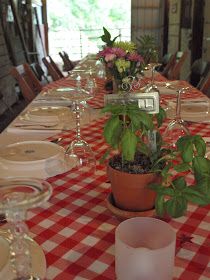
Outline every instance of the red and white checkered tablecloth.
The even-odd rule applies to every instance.
[[[89,173],[79,174],[74,170],[65,173],[48,179],[53,187],[53,194],[50,200],[46,203],[45,208],[37,208],[29,212],[28,226],[33,237],[42,247],[45,253],[48,266],[46,280],[69,280],[73,279],[78,280],[90,279],[99,280],[110,280],[115,279],[114,262],[114,249],[115,229],[119,222],[109,211],[106,206],[106,200],[107,196],[110,191],[110,185],[106,173],[106,167],[98,163],[95,175]],[[190,205],[185,216],[177,219],[167,220],[177,232],[177,242],[174,275],[174,280],[205,280],[210,279],[210,205],[205,207],[198,207]],[[107,148],[107,144],[103,141],[102,132],[105,120],[105,116],[93,122],[82,128],[83,138],[88,142],[95,153],[97,160],[102,156]],[[190,123],[189,128],[192,133],[210,137],[210,124],[196,123]],[[67,131],[58,135],[63,137],[61,145],[66,146],[74,139],[75,131]],[[58,86],[70,85],[65,83],[67,80],[56,82]],[[198,92],[193,92],[189,97],[196,96],[203,96]]]

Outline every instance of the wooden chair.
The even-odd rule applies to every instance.
[[[12,113],[14,113],[14,112],[10,105],[9,106],[5,100],[4,101],[4,96],[0,90],[0,100],[8,110]]]
[[[66,72],[70,71],[75,67],[76,63],[75,63],[69,59],[69,58],[68,54],[64,51],[60,52],[59,53],[59,54],[61,58],[63,61],[63,71],[68,71]]]
[[[33,100],[38,93],[42,90],[42,86],[38,79],[36,77],[34,73],[31,69],[29,65],[25,63],[25,64],[14,67],[13,66],[10,72],[11,74],[17,81],[23,96],[25,100],[29,101],[29,102]]]
[[[161,73],[162,75],[168,78],[169,72],[172,71],[173,67],[175,66],[176,60],[176,53],[172,55],[171,55],[169,60],[168,61],[168,62]]]
[[[50,76],[52,77],[53,81],[56,81],[62,78],[64,78],[64,76],[56,64],[50,56],[48,56],[43,58],[42,59],[42,60],[46,67]]]
[[[34,63],[30,64],[30,66],[36,76],[43,86],[44,85],[45,85],[49,83],[49,81],[46,75],[45,74],[45,73],[41,67],[38,63]]]
[[[210,97],[210,72],[202,85],[202,87],[200,89],[203,93],[209,97]]]
[[[208,62],[201,59],[201,58],[196,60],[195,60],[192,65],[189,73],[185,79],[186,80],[190,82],[193,86],[198,88],[200,87],[200,83],[201,81],[204,77],[206,69],[208,65]]]
[[[188,53],[187,51],[183,52],[177,52],[176,55],[176,60],[174,66],[172,66],[172,68],[168,71],[168,75],[167,78],[173,80],[178,80],[180,77],[181,70],[184,63],[187,57]],[[178,55],[181,54],[181,55],[179,58]]]

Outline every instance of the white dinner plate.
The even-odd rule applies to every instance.
[[[52,100],[55,99],[68,100],[72,102],[77,101],[86,101],[92,97],[88,92],[81,88],[79,92],[77,88],[69,87],[63,87],[61,88],[51,89],[45,92],[41,93],[41,97],[43,98],[52,99]]]
[[[71,169],[73,167],[68,163],[67,165],[65,158],[65,149],[56,144],[51,142],[43,141],[25,141],[9,145],[0,149],[0,169],[1,177],[5,177],[12,176],[21,177],[25,176],[44,179],[63,173]]]
[[[57,124],[59,121],[60,120],[67,119],[69,115],[70,111],[69,108],[62,106],[36,106],[38,107],[33,107],[29,109],[23,114],[22,114],[21,118],[24,120],[40,123],[53,123]]]
[[[32,266],[32,275],[36,277],[41,277],[39,278],[44,279],[46,274],[46,261],[45,256],[42,249],[33,239],[30,238],[26,240],[29,244],[29,248],[31,256]],[[0,279],[11,280],[15,279],[15,275],[13,271],[12,266],[10,262],[9,243],[3,236],[0,236]]]

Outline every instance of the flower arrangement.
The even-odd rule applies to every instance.
[[[132,42],[120,41],[122,42],[115,42],[115,40],[112,41],[110,40],[111,36],[107,34],[110,43],[106,46],[105,46],[103,50],[98,53],[98,57],[105,63],[107,69],[118,83],[122,84],[123,83],[128,83],[130,78],[136,78],[138,74],[142,72],[143,64],[144,60],[143,60],[142,56],[137,53],[137,46]],[[105,29],[108,34],[110,33]]]

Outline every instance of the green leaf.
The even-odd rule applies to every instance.
[[[156,115],[158,126],[159,128],[161,126],[166,117],[166,112],[165,111],[161,106],[159,109],[159,113],[157,114]]]
[[[189,187],[185,189],[183,193],[184,193],[184,197],[189,201],[196,204],[201,205],[208,205],[206,204],[210,203],[209,199],[203,194],[198,191],[194,188],[193,187]]]
[[[120,121],[118,116],[114,116],[110,118],[107,122],[104,127],[104,133],[103,133],[107,143],[111,145],[112,145],[113,141],[113,136],[115,135],[116,131],[118,131],[121,126]]]
[[[197,156],[196,155],[193,159],[192,163],[192,167],[194,171],[196,180],[198,180],[199,182],[200,178],[201,178],[205,176],[210,176],[210,161],[206,158],[201,157]]]
[[[134,156],[136,151],[137,142],[137,138],[135,134],[129,129],[125,129],[124,133],[123,133],[121,145],[122,145],[122,152],[124,159],[128,161],[132,161],[134,160]]]
[[[177,178],[172,181],[173,185],[179,190],[181,190],[185,188],[186,186],[185,177],[183,176],[181,176]]]
[[[185,150],[183,150],[181,155],[184,162],[187,163],[191,162],[193,158],[193,146],[192,142],[187,142],[186,144],[185,142],[184,149]]]
[[[163,217],[165,211],[164,210],[164,196],[160,194],[159,194],[156,196],[155,205],[156,212],[159,217]]]
[[[205,142],[200,135],[194,135],[194,144],[198,154],[198,156],[205,156],[206,150],[206,146]]]
[[[178,172],[183,172],[191,170],[191,166],[187,163],[183,163],[179,164],[175,166],[174,165],[174,169]]]
[[[175,193],[174,189],[169,187],[164,187],[166,188],[162,188],[160,191],[161,194],[164,195],[173,197],[175,194]]]
[[[101,113],[105,113],[109,112],[116,115],[123,114],[125,111],[126,113],[126,110],[125,105],[115,104],[107,104],[101,111]]]
[[[169,215],[174,218],[177,218],[184,215],[184,214],[187,209],[187,200],[183,197],[174,197],[166,202],[166,210]]]
[[[139,141],[140,146],[139,144],[138,146],[138,151],[148,156],[150,151],[150,150],[147,144],[146,145],[143,141],[142,142],[140,138]]]
[[[178,150],[182,152],[185,150],[185,145],[193,142],[192,137],[191,135],[186,135],[181,137],[177,140],[176,145]]]
[[[200,179],[196,181],[196,190],[203,194],[207,197],[208,200],[210,200],[210,177],[205,176],[205,177],[198,178]]]

